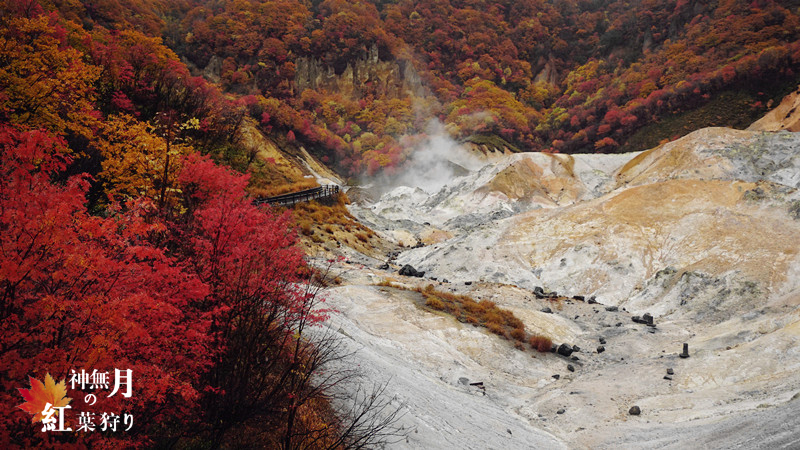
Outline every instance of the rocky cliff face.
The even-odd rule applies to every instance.
[[[422,247],[402,249],[389,271],[376,268],[384,262],[352,255],[345,287],[331,290],[331,305],[341,312],[333,318],[353,346],[362,349],[364,369],[380,380],[394,376],[392,389],[406,414],[403,424],[414,431],[398,448],[507,448],[684,447],[698,444],[713,447],[790,446],[799,442],[800,404],[800,192],[800,135],[788,132],[741,131],[711,127],[645,152],[623,155],[494,154],[484,167],[452,181],[434,193],[400,186],[373,203],[352,206],[352,213],[388,239]],[[416,308],[407,293],[373,285],[386,278],[413,287],[433,283],[440,289],[491,300],[521,317],[527,329],[582,348],[575,360],[520,351],[472,326]],[[423,280],[398,276],[397,269],[406,263],[427,274]],[[536,288],[557,292],[563,299],[555,302],[534,296]],[[654,328],[632,320],[647,312],[655,317]],[[484,382],[486,396],[462,380]],[[690,358],[679,358],[683,343],[689,343]],[[633,405],[641,408],[640,417],[627,414]],[[584,301],[594,295],[597,305]],[[604,351],[595,350],[603,339]]]
[[[381,61],[378,56],[378,48],[374,45],[366,57],[348,64],[341,74],[337,74],[332,67],[327,67],[317,58],[298,58],[296,62],[295,83],[297,94],[306,89],[322,89],[338,93],[353,98],[358,98],[368,91],[378,96],[385,96],[391,98],[403,97],[411,94],[419,96],[424,94],[424,88],[418,74],[410,61],[403,59],[399,59],[391,61]]]

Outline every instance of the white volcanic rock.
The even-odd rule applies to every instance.
[[[414,431],[396,448],[638,448],[702,446],[716,448],[793,446],[800,442],[800,245],[800,136],[788,132],[770,133],[713,128],[701,130],[658,148],[632,155],[575,155],[514,154],[448,183],[437,194],[399,187],[372,205],[355,205],[351,211],[386,237],[431,243],[401,252],[392,271],[361,268],[344,271],[345,286],[330,290],[330,305],[338,310],[332,324],[347,334],[347,345],[358,349],[363,369],[378,381],[387,379],[405,414],[402,425]],[[580,345],[579,361],[521,351],[482,330],[418,308],[419,293],[369,285],[379,279],[390,279],[415,287],[433,283],[440,290],[469,294],[514,311],[530,332],[551,336],[554,342]],[[596,296],[600,306],[578,301],[537,299],[531,292],[536,285],[566,296]],[[444,282],[398,276],[396,270],[405,263]],[[655,328],[632,322],[631,315],[654,314]],[[463,378],[486,383],[486,397],[458,380]],[[689,343],[691,358],[678,358],[683,343]],[[607,341],[604,353],[594,353],[601,336]],[[642,408],[641,416],[627,415],[633,404]],[[671,380],[664,379],[667,367],[675,370]],[[606,311],[606,305],[618,306],[620,311]]]

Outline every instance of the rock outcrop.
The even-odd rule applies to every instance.
[[[336,73],[333,67],[328,67],[320,60],[316,58],[301,57],[296,60],[295,80],[296,92],[298,96],[304,89],[322,89],[338,93],[351,98],[360,98],[367,90],[379,97],[398,98],[410,95],[420,96],[425,94],[425,89],[411,61],[404,59],[383,61],[379,58],[378,49],[374,44],[365,57],[349,63],[341,73]]]

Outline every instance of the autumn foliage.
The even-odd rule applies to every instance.
[[[195,0],[181,22],[183,36],[175,36],[172,45],[236,92],[252,94],[255,117],[267,110],[266,128],[294,131],[299,143],[316,148],[332,165],[350,174],[394,171],[403,162],[413,137],[426,132],[425,124],[430,117],[444,121],[453,137],[466,140],[479,136],[499,136],[513,148],[532,151],[585,152],[612,152],[641,149],[673,135],[661,122],[677,120],[683,133],[709,125],[745,126],[765,111],[766,105],[797,85],[800,66],[800,19],[795,8],[780,2],[705,2],[674,0],[649,0],[632,4],[616,0],[580,1],[493,0],[486,2],[454,1],[330,1],[306,3],[288,0],[231,2],[214,9],[206,1]],[[354,72],[353,87],[337,91],[351,79],[323,86],[300,86],[296,77],[299,64],[319,63],[325,76],[340,76],[376,55],[379,62],[397,62],[396,72],[412,66],[411,81],[419,79],[421,90],[381,91],[381,79]],[[713,97],[736,91],[743,100],[727,106],[733,111],[724,116],[714,113]],[[689,111],[701,111],[697,116],[683,117]]]
[[[309,272],[292,231],[291,218],[253,205],[247,191],[249,177],[220,166],[195,146],[213,146],[232,131],[225,122],[204,123],[195,116],[216,110],[221,118],[236,116],[237,106],[200,78],[190,78],[175,56],[156,40],[134,32],[111,33],[97,26],[93,35],[54,14],[46,14],[34,1],[7,5],[24,9],[2,17],[0,87],[0,378],[1,387],[0,447],[189,445],[193,442],[267,442],[293,449],[309,438],[322,443],[343,439],[337,416],[312,378],[328,359],[318,356],[322,348],[304,332],[325,318],[315,291],[305,288]],[[83,404],[84,391],[70,389],[76,411],[127,413],[138,419],[132,429],[124,433],[43,433],[30,422],[42,398],[35,383],[20,396],[30,377],[47,381],[68,379],[72,370],[111,371],[117,368],[133,370],[134,397],[98,395],[96,404]],[[67,422],[75,429],[77,414]]]

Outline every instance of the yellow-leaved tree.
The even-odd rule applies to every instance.
[[[181,156],[193,151],[192,147],[181,138],[182,131],[199,126],[197,119],[190,119],[183,123],[176,123],[173,117],[166,114],[160,117],[160,125],[156,126],[140,121],[128,115],[109,116],[104,125],[97,146],[103,158],[101,176],[107,193],[115,200],[124,201],[142,197],[151,200],[161,208],[169,205],[176,197],[175,179],[180,169]]]
[[[99,68],[86,62],[86,56],[75,48],[63,45],[67,31],[55,24],[50,16],[43,15],[35,18],[22,18],[18,17],[4,18],[0,27],[0,115],[15,125],[31,129],[44,128],[58,134],[74,134],[90,137],[96,120],[93,85],[99,74]]]

